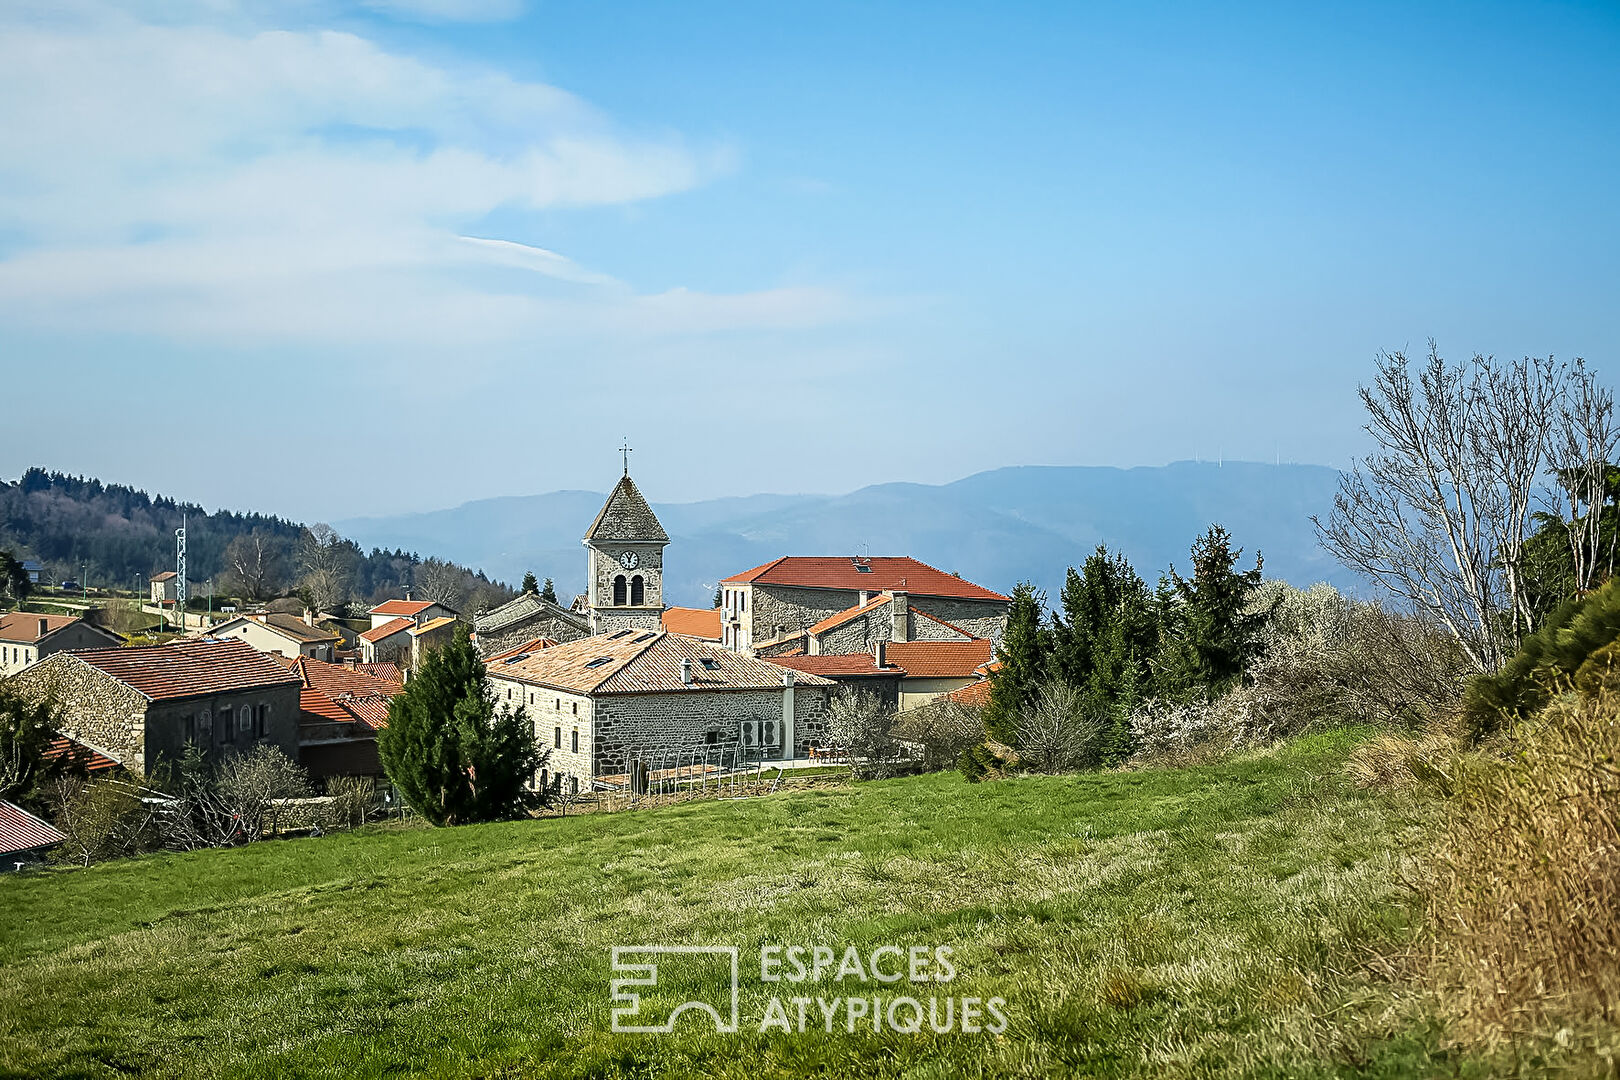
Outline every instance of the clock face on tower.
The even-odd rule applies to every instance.
[[[639,558],[638,554],[632,551],[623,552],[618,560],[625,569],[635,569],[639,564]]]

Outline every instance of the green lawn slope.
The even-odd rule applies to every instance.
[[[1408,936],[1401,863],[1422,834],[1423,809],[1397,796],[1352,789],[1341,766],[1358,735],[1342,731],[1209,766],[969,785],[948,774],[616,814],[436,830],[380,830],[106,864],[86,870],[0,876],[0,1074],[11,1076],[856,1076],[1062,1075],[1183,1076],[1405,1075],[1452,1070],[1412,998],[1378,975]],[[952,947],[958,977],[925,993],[1005,998],[1005,1034],[831,1032],[759,1033],[769,995],[894,995],[908,989],[827,982],[809,988],[762,984],[757,964],[761,944]],[[742,953],[741,1031],[721,1035],[688,1016],[671,1036],[610,1033],[610,948],[647,943],[735,944]],[[666,992],[704,991],[672,967]]]

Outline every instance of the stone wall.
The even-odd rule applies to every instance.
[[[477,636],[477,646],[481,656],[488,657],[508,650],[537,637],[549,638],[561,644],[581,639],[589,635],[575,622],[552,613],[541,612],[530,618],[513,623],[496,631],[480,631]]]
[[[859,600],[859,592],[850,590],[811,589],[789,586],[754,584],[748,588],[749,597],[746,609],[742,614],[748,645],[803,630],[829,616],[856,606]]]
[[[592,701],[588,696],[570,693],[500,677],[491,671],[490,678],[498,706],[523,707],[534,728],[536,738],[542,750],[550,753],[545,769],[549,777],[559,774],[577,779],[580,790],[590,791],[594,773],[592,766]],[[577,753],[573,748],[573,734],[578,731],[579,747]]]
[[[598,700],[595,715],[594,765],[598,774],[625,773],[632,751],[659,749],[731,749],[737,746],[743,720],[770,722],[779,727],[784,713],[782,689],[722,691],[708,690],[655,694],[605,695]],[[794,687],[794,748],[782,750],[788,756],[807,756],[809,746],[825,743],[828,687],[798,685]]]
[[[150,704],[146,714],[146,754],[149,765],[163,759],[178,760],[189,742],[194,742],[215,759],[260,744],[274,745],[296,761],[299,756],[300,687],[295,683]],[[254,728],[259,709],[263,709],[264,737],[255,737]]]
[[[1005,630],[1009,606],[1008,601],[973,600],[920,596],[913,594],[910,598],[911,606],[952,624],[976,637],[999,641]],[[913,624],[927,624],[928,620],[920,620],[913,617]],[[918,640],[936,640],[931,638],[918,638]]]
[[[137,772],[145,772],[147,741],[146,720],[147,700],[145,696],[67,653],[58,653],[13,677],[14,684],[34,700],[52,694],[61,707],[59,726],[61,733],[95,749]],[[293,711],[296,718],[296,694]]]

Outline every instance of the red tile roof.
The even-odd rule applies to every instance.
[[[896,590],[916,595],[985,600],[1008,601],[1007,597],[966,581],[909,557],[805,557],[787,556],[723,580],[727,584],[768,584],[849,590]]]
[[[165,645],[81,651],[57,654],[88,665],[137,690],[151,700],[177,699],[299,682],[298,677],[240,640],[203,638],[173,642]]]
[[[32,643],[77,621],[77,616],[40,614],[27,612],[14,612],[0,616],[0,641]],[[40,632],[41,623],[45,624],[44,634]]]
[[[413,617],[435,605],[433,601],[412,601],[400,599],[396,599],[383,602],[369,610],[369,614],[376,615],[381,615]]]
[[[486,665],[504,660],[510,657],[541,651],[542,649],[554,647],[559,643],[553,639],[542,637],[537,637],[484,659]]]
[[[8,855],[51,846],[67,841],[67,837],[53,826],[12,803],[0,799],[0,855]]]
[[[694,638],[660,631],[634,631],[620,635],[601,635],[560,645],[518,660],[514,659],[489,666],[490,677],[514,679],[583,694],[715,691],[747,689],[780,689],[784,672],[780,666]],[[807,673],[799,681],[805,686],[832,686],[832,682]],[[681,660],[691,660],[693,684],[682,683]]]
[[[980,666],[989,662],[993,654],[993,643],[986,638],[960,642],[892,642],[887,647],[887,657],[890,663],[901,667],[909,677],[918,678],[972,678]]]
[[[412,618],[397,618],[360,634],[360,638],[374,644],[394,635],[414,628],[416,624]]]
[[[328,720],[346,722],[355,721],[377,730],[387,726],[388,702],[404,689],[401,685],[347,667],[299,656],[288,665],[304,684],[300,696],[300,711]]]
[[[421,636],[455,623],[456,619],[452,616],[441,616],[423,623],[408,632],[413,636]]]
[[[776,665],[829,678],[850,677],[856,676],[893,677],[905,674],[900,668],[890,665],[880,668],[876,666],[875,659],[870,652],[842,655],[786,656],[762,658]]]
[[[383,662],[361,663],[354,666],[357,670],[376,678],[399,685],[403,685],[403,676],[398,666],[393,662]]]
[[[879,609],[892,602],[891,597],[881,596],[863,605],[856,605],[827,617],[809,628],[809,633],[813,635],[822,633],[843,625],[862,615]]]
[[[990,679],[983,679],[943,695],[944,698],[961,704],[979,707],[987,706],[990,700],[991,684]]]
[[[717,641],[722,638],[721,614],[719,609],[701,609],[677,607],[672,607],[665,610],[662,617],[662,625],[666,631],[683,635]]]
[[[64,736],[58,736],[48,743],[42,755],[46,761],[54,761],[65,757],[69,761],[84,768],[86,772],[93,773],[120,767],[119,762],[83,744]]]

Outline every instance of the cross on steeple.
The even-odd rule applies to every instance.
[[[629,453],[633,452],[633,448],[629,446],[627,436],[624,445],[620,448],[623,459],[624,476],[628,477],[628,457]]]

